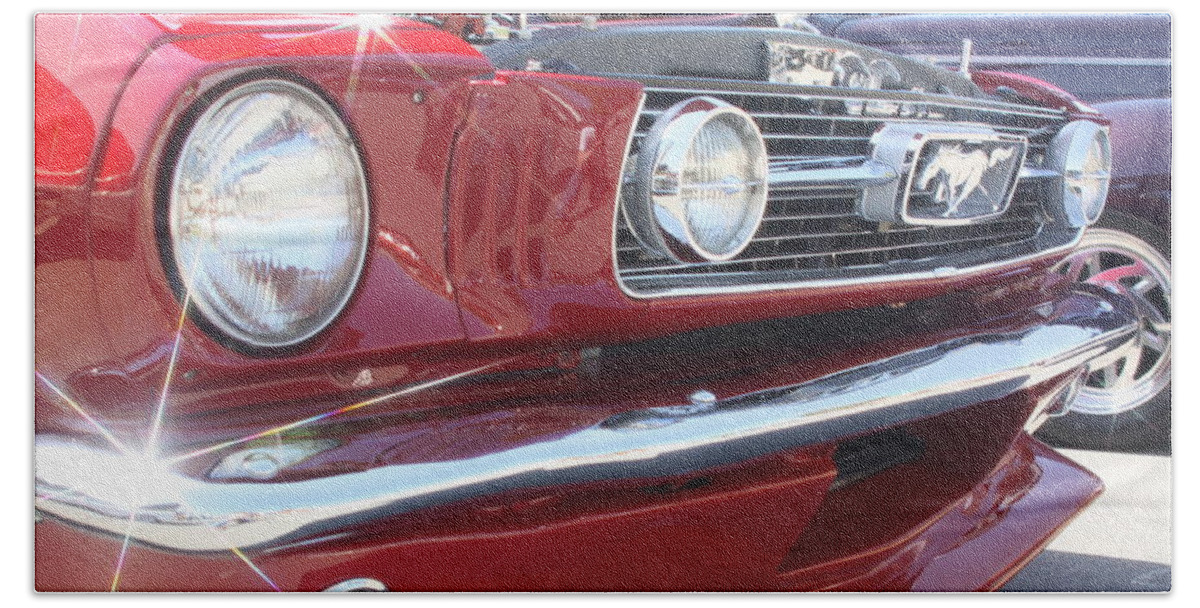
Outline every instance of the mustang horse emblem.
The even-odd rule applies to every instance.
[[[949,217],[955,214],[962,203],[978,189],[987,194],[981,183],[988,169],[1012,157],[1015,151],[1014,147],[1005,147],[997,148],[988,153],[981,149],[966,152],[960,144],[938,149],[937,156],[926,165],[918,181],[918,187],[922,190],[928,190],[931,182],[938,180],[933,196],[936,202],[946,206],[946,210],[942,213],[942,217]],[[1002,202],[998,197],[991,202],[993,212],[999,211]]]

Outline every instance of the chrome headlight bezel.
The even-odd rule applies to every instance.
[[[365,267],[370,238],[371,206],[367,177],[359,144],[336,106],[316,86],[272,74],[254,78],[242,78],[214,87],[184,115],[174,131],[159,174],[157,193],[159,214],[157,231],[164,268],[180,301],[189,307],[190,319],[224,345],[245,354],[268,355],[290,352],[323,333],[341,316],[357,289]],[[342,219],[353,237],[337,244],[314,237],[313,246],[327,245],[325,253],[346,252],[341,264],[333,263],[330,268],[337,277],[334,288],[309,308],[315,309],[279,331],[257,331],[246,324],[254,320],[252,314],[239,318],[229,303],[235,299],[218,300],[213,284],[197,278],[216,271],[203,266],[201,257],[224,254],[211,243],[198,245],[194,241],[204,241],[182,226],[185,219],[195,220],[196,204],[185,210],[181,200],[196,196],[192,191],[184,195],[183,185],[195,176],[186,174],[190,156],[201,146],[213,147],[239,128],[248,128],[245,119],[220,118],[239,102],[254,104],[253,96],[282,103],[294,103],[302,115],[300,135],[325,146],[313,144],[312,155],[292,154],[291,159],[327,161],[328,172],[341,178],[340,191],[343,205],[317,215],[316,222]],[[214,187],[207,191],[213,201],[201,209],[232,222],[241,214],[254,215],[254,207],[267,208],[263,203],[237,200],[240,195],[228,195]],[[270,200],[274,202],[293,194],[300,201],[340,196],[305,187],[304,179],[266,179],[268,183],[280,185],[281,194]],[[290,237],[279,225],[298,221],[298,217],[279,217],[277,223],[260,218],[244,222],[258,221],[268,241]],[[223,164],[213,163],[220,178],[208,180],[223,183],[235,161],[245,161],[248,154],[240,150]],[[279,165],[282,175],[309,175],[300,171],[309,167]],[[281,208],[279,215],[289,212],[304,215],[303,203]],[[271,171],[270,163],[288,163],[273,155],[261,165]],[[268,118],[271,102],[263,109],[253,110]],[[224,234],[224,243],[236,242]],[[320,226],[327,233],[330,226]]]
[[[1076,120],[1065,126],[1052,140],[1048,150],[1048,163],[1060,176],[1059,187],[1054,190],[1055,211],[1073,228],[1080,229],[1095,223],[1103,212],[1111,179],[1112,153],[1108,127],[1088,120]]]
[[[632,167],[632,177],[622,192],[622,205],[631,230],[646,249],[682,262],[724,261],[734,258],[746,248],[759,227],[766,209],[768,159],[765,142],[757,126],[749,114],[737,107],[712,97],[695,97],[676,104],[660,115],[647,135]],[[730,184],[730,190],[747,194],[740,222],[735,221],[727,246],[720,249],[705,246],[690,227],[688,204],[681,194],[681,185],[694,143],[701,132],[715,121],[725,121],[741,143],[755,174],[743,184]]]

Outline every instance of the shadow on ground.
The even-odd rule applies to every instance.
[[[1171,566],[1158,563],[1049,550],[1044,552],[1032,561],[1003,587],[1000,591],[1117,592],[1163,592],[1171,590]]]

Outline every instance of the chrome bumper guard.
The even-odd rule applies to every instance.
[[[1052,304],[1043,305],[1026,326],[995,333],[982,332],[838,372],[794,386],[771,389],[703,404],[652,408],[619,414],[598,425],[551,440],[461,460],[392,465],[354,473],[289,483],[219,483],[187,477],[138,455],[120,454],[56,436],[38,436],[35,441],[37,507],[42,513],[153,545],[181,551],[224,551],[230,548],[269,548],[340,531],[361,522],[464,499],[528,487],[544,487],[591,480],[640,478],[676,474],[749,459],[779,450],[824,442],[845,436],[1004,397],[1072,371],[1101,368],[1135,341],[1136,321],[1124,301],[1107,295],[1075,292]]]

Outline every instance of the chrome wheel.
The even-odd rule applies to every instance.
[[[1092,284],[1129,298],[1136,309],[1140,325],[1136,339],[1113,364],[1091,373],[1070,410],[1084,414],[1109,416],[1129,411],[1151,400],[1170,384],[1171,352],[1171,282],[1170,263],[1155,247],[1126,232],[1105,228],[1091,228],[1085,234],[1077,250],[1058,267],[1059,271],[1076,281]]]

